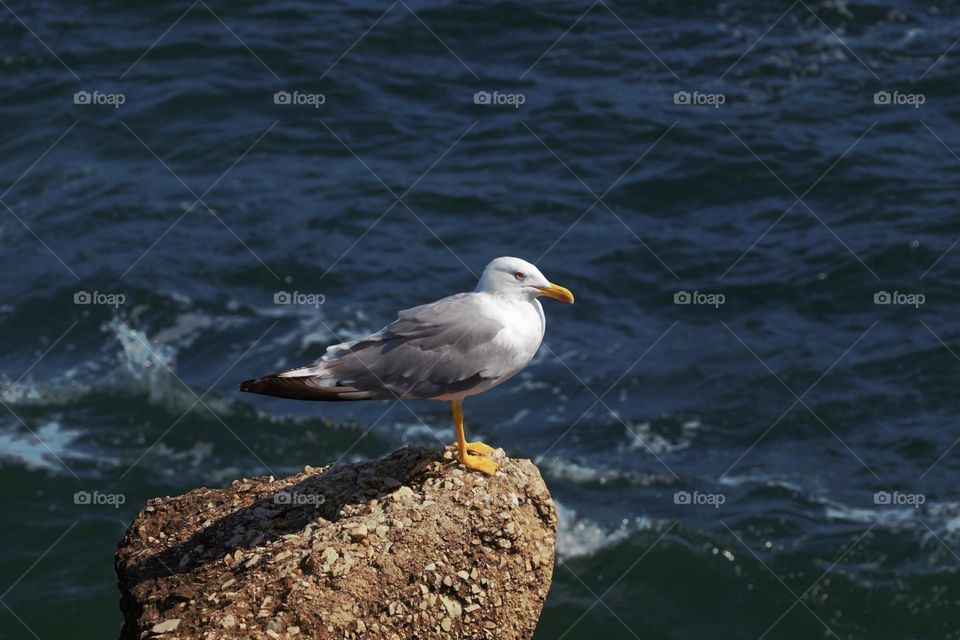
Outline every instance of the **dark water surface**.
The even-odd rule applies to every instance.
[[[532,365],[511,382],[466,404],[468,432],[517,456],[536,458],[562,511],[559,561],[537,638],[960,638],[960,462],[957,379],[960,374],[958,159],[959,10],[955,2],[827,2],[481,3],[139,2],[10,2],[0,10],[0,247],[0,546],[0,638],[111,638],[121,626],[111,555],[127,524],[147,498],[259,474],[288,474],[310,464],[375,457],[408,442],[437,446],[453,439],[447,407],[441,403],[319,405],[239,395],[237,381],[316,358],[328,344],[378,329],[400,309],[472,287],[486,261],[500,255],[521,255],[577,294],[576,306],[547,303],[548,337]],[[324,295],[321,306],[273,304],[278,291]],[[74,304],[79,291],[115,294],[123,304]],[[75,504],[76,491],[93,495],[122,504]]]

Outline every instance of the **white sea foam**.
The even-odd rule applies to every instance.
[[[596,483],[603,484],[621,479],[624,475],[617,471],[600,469],[564,460],[555,456],[539,459],[537,463],[542,472],[550,478],[561,479],[580,484],[587,484]]]
[[[209,325],[211,321],[200,314],[184,314],[170,327],[157,333],[152,339],[145,332],[131,327],[126,321],[116,318],[104,324],[102,328],[116,340],[112,349],[109,345],[103,351],[103,357],[90,359],[80,366],[62,370],[48,380],[38,380],[32,375],[20,381],[15,381],[0,372],[0,400],[11,406],[61,406],[79,401],[94,391],[124,388],[145,393],[152,404],[161,405],[175,412],[182,412],[193,406],[202,390],[190,390],[177,378],[175,366],[178,347],[187,347],[196,339],[198,330]],[[228,415],[231,411],[230,403],[208,395],[203,402],[219,415]]]
[[[568,481],[577,484],[604,484],[616,482],[623,482],[640,486],[648,486],[662,480],[661,476],[638,473],[632,471],[578,463],[555,456],[537,459],[537,465],[548,478]]]
[[[649,451],[659,456],[690,448],[695,434],[702,429],[702,424],[698,419],[685,420],[681,425],[680,433],[672,436],[665,435],[654,429],[649,421],[638,423],[626,423],[628,440],[626,447],[630,450],[644,450]]]
[[[742,485],[755,484],[761,484],[767,487],[776,487],[802,494],[806,491],[800,486],[780,478],[756,474],[751,474],[742,476],[722,476],[719,480],[719,485],[726,486],[737,487]]]
[[[754,484],[766,487],[781,488],[800,496],[811,505],[817,505],[823,509],[823,514],[828,520],[848,522],[863,525],[874,525],[879,528],[894,531],[921,529],[928,536],[925,524],[935,531],[940,537],[960,538],[960,502],[944,501],[939,502],[927,501],[918,507],[882,505],[853,506],[825,496],[783,479],[761,474],[751,474],[743,476],[724,476],[718,481],[721,486],[737,487]]]
[[[652,529],[655,524],[647,517],[637,517],[632,520],[623,519],[617,527],[605,527],[587,518],[577,518],[576,512],[555,500],[558,514],[558,531],[556,549],[557,556],[562,559],[568,559],[593,555],[606,548],[617,544],[627,539],[635,532]]]
[[[33,379],[32,375],[21,381],[12,381],[5,374],[0,374],[0,398],[6,404],[14,406],[62,406],[83,397],[91,391],[90,386],[76,379],[74,372],[66,372],[49,382],[40,382]]]
[[[177,315],[172,324],[157,331],[151,340],[160,344],[175,346],[177,351],[191,347],[204,331],[214,328],[220,331],[234,327],[242,326],[246,321],[240,317],[228,315],[212,315],[204,312],[188,311]]]
[[[91,460],[95,458],[102,463],[101,457],[84,453],[73,445],[84,435],[78,430],[65,429],[56,421],[50,421],[35,429],[35,434],[24,431],[16,426],[0,431],[0,456],[19,462],[31,469],[45,469],[57,472],[70,473],[63,467],[74,461]]]
[[[391,431],[397,430],[400,434],[401,441],[406,444],[410,443],[419,444],[430,447],[435,447],[439,444],[445,444],[455,441],[456,437],[452,426],[435,427],[419,421],[415,422],[392,422],[389,427]],[[471,439],[482,440],[482,434],[471,432]]]
[[[174,412],[185,412],[195,405],[199,406],[198,399],[204,393],[189,388],[176,374],[176,350],[173,346],[151,339],[142,331],[132,328],[122,320],[115,318],[106,325],[122,346],[118,357],[124,377],[114,383],[130,385],[135,389],[146,393],[150,402],[165,407]],[[202,403],[219,415],[228,415],[231,411],[230,403],[208,395]]]

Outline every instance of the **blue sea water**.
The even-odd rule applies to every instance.
[[[454,439],[447,407],[440,403],[306,404],[240,395],[237,381],[315,359],[327,345],[378,329],[401,309],[472,287],[485,262],[501,254],[525,257],[578,296],[573,307],[546,302],[547,340],[528,369],[510,382],[465,404],[468,434],[538,463],[562,515],[553,585],[537,638],[960,638],[960,453],[956,381],[960,371],[957,81],[960,10],[955,2],[418,2],[26,2],[9,0],[0,9],[0,354],[0,546],[0,638],[115,637],[122,623],[111,557],[124,530],[146,499],[256,475],[281,475],[334,460],[374,458],[408,442],[436,446]],[[305,304],[275,304],[282,291]]]

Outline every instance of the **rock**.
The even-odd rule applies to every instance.
[[[177,629],[180,623],[180,619],[170,619],[163,622],[155,624],[150,629],[151,634],[163,634]]]
[[[365,524],[361,524],[349,530],[349,535],[350,539],[354,542],[358,542],[364,540],[368,535],[368,530]]]
[[[556,510],[538,471],[529,460],[509,460],[498,450],[494,455],[501,469],[494,477],[462,470],[452,452],[406,447],[374,461],[313,468],[287,478],[246,478],[225,489],[196,489],[181,496],[152,499],[128,528],[115,557],[125,621],[121,640],[148,638],[381,638],[438,637],[527,639],[532,636],[552,578],[556,524]]]
[[[403,501],[415,499],[416,495],[412,489],[408,486],[400,486],[392,495],[395,501]]]

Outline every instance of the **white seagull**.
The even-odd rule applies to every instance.
[[[493,475],[499,466],[490,458],[493,448],[479,441],[467,442],[464,435],[462,404],[465,398],[485,391],[511,378],[527,365],[540,346],[545,330],[545,315],[537,296],[546,296],[573,304],[575,296],[566,288],[552,283],[532,264],[515,257],[500,257],[487,264],[473,292],[460,293],[400,312],[396,321],[364,338],[327,347],[325,354],[312,365],[296,368],[241,383],[240,391],[304,400],[333,401],[380,399],[430,399],[450,402],[456,429],[459,459],[467,468]]]

